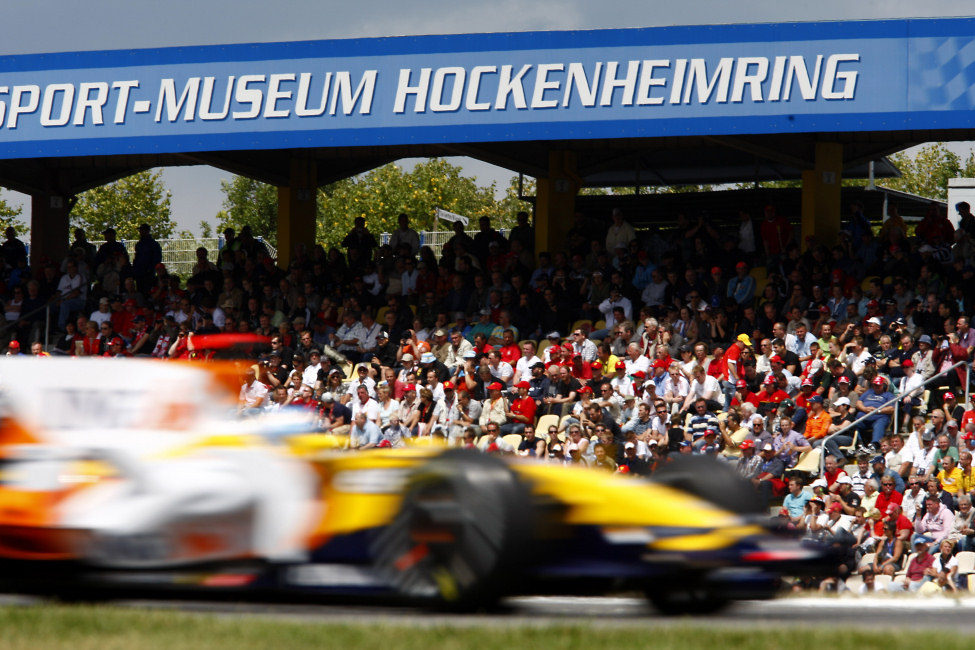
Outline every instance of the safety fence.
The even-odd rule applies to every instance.
[[[220,237],[185,239],[163,239],[157,240],[162,250],[162,261],[166,266],[169,272],[185,278],[192,274],[192,269],[196,262],[196,250],[201,247],[205,248],[208,253],[208,259],[212,262],[216,262],[219,252],[225,245],[224,237]],[[121,240],[129,254],[131,260],[134,256],[137,240]],[[273,259],[277,258],[276,249],[261,238],[257,239],[264,244]],[[104,241],[92,241],[96,248],[101,245]]]
[[[429,246],[433,251],[437,259],[441,257],[444,244],[455,234],[453,231],[419,231],[420,247]],[[379,237],[380,246],[389,244],[392,234],[387,232],[382,232]],[[506,238],[510,235],[510,230],[506,229],[499,229],[499,233]],[[466,233],[473,238],[479,231],[477,230],[467,230]]]

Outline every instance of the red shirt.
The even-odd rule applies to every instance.
[[[729,365],[733,363],[735,368],[735,374],[736,378],[740,374],[737,363],[741,353],[741,350],[737,344],[731,344],[720,361],[720,373],[719,378],[723,380],[728,380],[730,376],[728,370]]]
[[[592,378],[592,368],[587,364],[579,364],[581,365],[572,364],[569,366],[572,376],[581,380],[588,380]]]
[[[521,354],[517,344],[513,344],[508,346],[502,346],[499,351],[502,360],[514,366],[521,357]]]
[[[534,421],[536,409],[536,403],[532,398],[527,396],[523,398],[518,398],[513,400],[510,408],[511,412],[528,418],[528,423],[533,423]]]
[[[882,515],[886,515],[888,505],[892,503],[900,505],[903,498],[901,493],[895,490],[892,490],[889,497],[885,494],[883,490],[880,490],[876,502],[875,507],[879,510]]]

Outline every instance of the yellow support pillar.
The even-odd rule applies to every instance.
[[[843,163],[843,147],[841,143],[827,142],[817,142],[815,146],[815,169],[803,171],[802,184],[801,247],[804,251],[812,240],[829,243],[835,241],[840,229],[841,217],[841,186]]]
[[[574,226],[575,210],[575,198],[580,187],[581,180],[577,174],[575,153],[567,150],[550,151],[548,177],[536,179],[536,196],[534,225],[535,231],[535,253],[562,250],[565,246],[567,233]]]
[[[290,162],[289,185],[278,187],[278,265],[282,268],[288,268],[297,244],[303,244],[310,249],[314,245],[316,238],[317,168],[316,161],[302,158],[292,158]]]

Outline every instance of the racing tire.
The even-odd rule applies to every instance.
[[[404,599],[438,608],[467,611],[495,606],[501,597],[511,592],[519,575],[518,567],[527,559],[532,528],[531,491],[502,460],[473,450],[453,449],[435,457],[417,469],[408,480],[399,512],[375,540],[373,551],[375,567],[380,576],[389,582]]]
[[[749,482],[741,477],[730,465],[705,456],[687,456],[679,455],[653,473],[654,481],[686,492],[710,502],[724,509],[740,515],[754,515],[767,514],[768,510],[764,507],[757,493]]]

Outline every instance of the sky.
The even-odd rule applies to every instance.
[[[169,0],[160,3],[143,0],[8,0],[4,4],[0,54],[10,54],[323,39],[430,34],[612,28],[704,24],[961,16],[975,13],[971,0],[858,0],[819,0],[815,2],[784,2],[780,0],[682,0],[678,2],[651,0],[413,0],[407,3],[388,0],[359,0],[350,3],[331,0]],[[200,220],[212,221],[221,204],[220,180],[231,178],[226,172],[206,167],[184,167],[164,170],[164,182],[173,194],[172,209],[179,228],[197,231]],[[452,159],[484,184],[506,185],[511,172],[469,159]],[[13,205],[25,205],[24,216],[30,212],[26,196],[4,190],[0,195]]]

